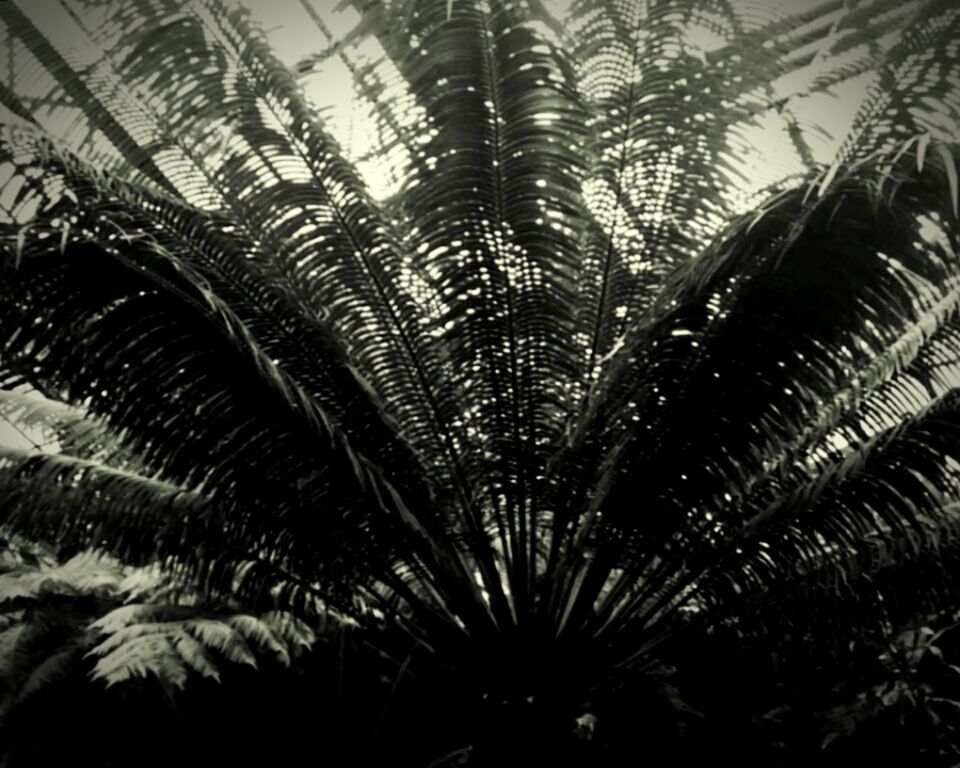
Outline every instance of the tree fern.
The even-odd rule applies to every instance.
[[[704,3],[697,0],[618,1],[423,0],[341,3],[359,13],[354,30],[338,40],[331,30],[338,13],[307,0],[297,6],[323,39],[295,71],[284,65],[246,10],[226,1],[102,3],[66,0],[48,8],[83,44],[76,47],[25,3],[0,6],[8,57],[0,100],[12,117],[0,134],[3,218],[0,246],[0,415],[29,436],[0,452],[0,523],[72,555],[91,546],[163,577],[69,587],[107,599],[136,594],[136,603],[98,612],[82,646],[99,680],[163,679],[172,691],[265,657],[282,666],[312,637],[303,621],[325,623],[333,643],[361,645],[379,677],[365,737],[379,756],[416,704],[446,723],[434,747],[409,747],[410,760],[526,761],[585,750],[584,761],[617,755],[636,707],[648,715],[663,748],[694,752],[683,729],[710,729],[694,712],[723,709],[696,681],[705,646],[727,654],[732,667],[798,681],[803,664],[822,682],[931,616],[951,616],[960,496],[957,469],[958,168],[958,10],[949,2]],[[375,124],[375,144],[353,165],[299,83],[336,56],[348,69]],[[359,168],[390,172],[389,199],[376,200]],[[828,99],[851,113],[843,135],[829,136]],[[744,723],[776,708],[743,701]],[[29,578],[10,600],[32,601]],[[221,599],[217,610],[188,594]],[[780,688],[749,688],[760,699]]]

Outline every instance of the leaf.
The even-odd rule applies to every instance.
[[[823,197],[835,178],[841,166],[840,160],[833,162],[824,175],[818,187],[817,196],[821,198]]]
[[[290,666],[290,655],[285,645],[267,622],[259,618],[249,615],[239,614],[225,618],[225,623],[239,632],[247,641],[251,641],[260,647],[266,649],[275,655],[284,666]]]
[[[250,666],[256,669],[258,665],[255,656],[243,636],[233,627],[228,624],[212,619],[190,619],[183,623],[184,628],[207,646],[215,649],[231,662]]]
[[[80,649],[75,645],[69,643],[67,646],[52,653],[30,669],[25,679],[18,688],[14,702],[15,706],[22,704],[25,700],[50,687],[76,670]]]
[[[932,137],[929,133],[925,133],[920,136],[917,147],[917,168],[918,172],[922,172],[923,170],[925,156]]]
[[[202,644],[184,632],[179,632],[174,635],[173,643],[176,650],[185,665],[202,676],[220,682],[221,678],[220,670],[212,660]]]
[[[265,614],[261,617],[288,645],[298,649],[312,647],[317,639],[317,634],[303,620],[287,612],[273,611]]]
[[[15,269],[19,268],[23,259],[24,249],[26,238],[31,228],[31,225],[27,224],[20,227],[17,231],[13,265]]]
[[[942,160],[945,173],[947,177],[953,214],[956,218],[960,213],[960,183],[958,183],[958,175],[956,165],[953,154],[946,144],[939,142],[935,145]]]
[[[820,747],[822,750],[827,748],[831,743],[842,735],[839,731],[830,731],[824,738],[821,743]]]
[[[167,635],[153,633],[139,636],[116,647],[98,660],[92,670],[91,675],[94,680],[103,680],[108,687],[136,678],[145,678],[152,675],[180,690],[185,687],[188,677],[188,670]]]
[[[110,637],[115,637],[117,633],[133,625],[155,622],[165,610],[165,606],[158,606],[138,604],[118,606],[89,624],[89,629],[96,633]]]

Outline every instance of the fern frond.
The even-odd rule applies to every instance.
[[[290,656],[283,641],[270,624],[265,620],[252,615],[240,614],[225,618],[224,622],[239,633],[246,641],[269,651],[277,657],[285,667],[290,665]]]
[[[245,625],[243,621],[238,622],[246,631],[246,636],[235,628],[232,622],[223,622],[212,619],[197,618],[184,621],[184,628],[204,644],[215,649],[232,663],[249,665],[254,668],[258,667],[256,658],[246,639],[251,631],[250,627]],[[256,619],[249,617],[256,624]]]
[[[17,706],[23,703],[26,699],[51,686],[61,679],[74,672],[82,649],[76,645],[68,645],[43,659],[40,663],[33,666],[26,678],[18,687],[12,706]]]
[[[303,620],[288,612],[278,611],[264,613],[261,619],[266,622],[275,634],[292,649],[296,650],[310,647],[317,641],[317,633],[307,624]]]
[[[744,521],[740,500],[747,484],[767,469],[778,448],[809,432],[808,424],[830,414],[821,407],[839,392],[868,383],[874,387],[894,372],[899,354],[910,360],[957,306],[957,267],[952,256],[955,231],[943,166],[918,173],[912,158],[899,161],[897,193],[892,199],[875,197],[874,179],[889,175],[889,155],[881,155],[834,182],[822,199],[809,203],[803,189],[780,196],[754,221],[741,221],[739,230],[680,274],[662,298],[663,315],[653,314],[642,343],[630,350],[629,361],[611,381],[625,374],[619,396],[607,393],[609,412],[617,421],[577,448],[595,456],[610,451],[590,487],[571,509],[588,502],[603,515],[584,515],[567,529],[573,558],[595,548],[610,553],[608,561],[594,556],[585,567],[586,581],[576,586],[572,576],[562,581],[562,595],[578,589],[570,621],[575,621],[614,580],[613,601],[630,591],[629,584],[671,582],[673,568],[687,569],[699,550],[739,529]],[[887,354],[893,362],[875,376],[859,370]],[[918,240],[918,230],[933,219],[943,236]],[[712,397],[694,402],[685,393],[709,391]],[[736,277],[723,266],[725,258],[737,259]],[[622,555],[633,540],[644,556]],[[829,222],[843,221],[842,235],[832,236]],[[726,242],[745,249],[721,257]],[[858,250],[851,250],[849,236],[859,230]],[[648,589],[640,589],[633,604],[641,605]],[[645,502],[638,505],[638,483],[642,483]],[[738,362],[749,353],[752,363],[748,369]],[[859,318],[864,311],[872,322],[865,328]]]
[[[84,117],[88,123],[91,149],[103,151],[95,142],[104,137],[138,176],[169,192],[173,192],[173,187],[155,163],[153,158],[90,89],[85,79],[78,74],[77,67],[70,64],[43,33],[36,27],[29,17],[14,4],[10,3],[3,6],[0,12],[6,48],[19,41],[30,53],[55,79],[62,89],[62,94]]]
[[[733,667],[764,671],[757,695],[782,695],[788,656],[825,679],[849,666],[859,692],[874,690],[864,658],[896,638],[932,617],[956,614],[960,544],[960,271],[956,8],[945,0],[823,0],[792,9],[785,1],[575,0],[567,9],[532,0],[346,0],[327,13],[310,0],[300,6],[323,40],[297,73],[284,66],[249,13],[230,0],[58,3],[59,30],[21,0],[1,9],[0,103],[12,124],[0,130],[0,416],[39,449],[0,448],[0,526],[58,548],[62,565],[15,554],[0,559],[0,642],[13,661],[0,663],[2,709],[25,685],[41,693],[79,652],[104,700],[162,688],[178,704],[232,676],[269,682],[329,673],[338,735],[358,699],[375,707],[369,743],[386,744],[419,702],[440,701],[475,732],[438,713],[447,756],[472,742],[477,764],[570,759],[560,730],[602,710],[596,749],[636,710],[690,713],[679,681],[723,679]],[[374,145],[353,164],[299,84],[336,57],[357,82],[358,114],[373,123]],[[699,658],[707,650],[731,654],[714,679]],[[359,12],[351,32],[335,36],[336,13]],[[391,177],[372,194],[362,176],[378,168]]]
[[[108,687],[137,678],[147,678],[152,675],[178,689],[184,688],[188,679],[188,670],[170,638],[165,634],[154,633],[142,635],[121,645],[98,660],[92,670],[93,679],[103,680]]]

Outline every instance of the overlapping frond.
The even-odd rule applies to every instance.
[[[602,594],[598,617],[609,611],[637,610],[647,622],[664,606],[664,595],[687,595],[703,565],[717,557],[722,541],[735,553],[743,539],[755,536],[758,523],[770,513],[758,499],[781,501],[790,490],[782,476],[794,473],[819,490],[833,477],[819,453],[862,443],[885,425],[869,423],[878,410],[896,423],[903,414],[884,406],[883,381],[910,364],[926,344],[935,338],[916,367],[919,372],[943,354],[958,303],[955,222],[944,164],[918,172],[912,155],[894,170],[880,158],[853,170],[819,199],[811,200],[803,190],[784,195],[753,221],[746,220],[712,252],[693,262],[661,299],[661,307],[613,380],[623,387],[607,413],[614,418],[606,436],[590,446],[591,455],[606,455],[596,481],[574,505],[589,505],[599,513],[579,520],[568,535],[598,552],[584,568],[584,583],[565,582],[583,612]],[[865,422],[857,418],[862,392],[877,392],[877,399],[866,398]],[[897,189],[878,198],[875,185],[883,179]],[[832,432],[844,416],[848,419],[847,431]]]
[[[59,453],[47,453],[3,447],[0,451],[0,473],[3,479],[3,512],[0,525],[56,546],[63,552],[73,552],[90,545],[109,550],[131,563],[164,561],[172,566],[181,559],[180,547],[184,537],[192,534],[212,536],[209,527],[213,517],[211,502],[199,495],[160,480]],[[257,593],[245,593],[253,602],[258,598]]]
[[[872,73],[892,45],[896,30],[915,9],[882,2],[843,6],[828,2],[791,14],[744,4],[658,3],[586,3],[574,4],[573,16],[582,27],[579,56],[584,93],[598,106],[595,157],[587,196],[603,228],[587,236],[583,254],[588,273],[582,283],[578,332],[586,350],[584,378],[589,382],[600,364],[622,347],[626,334],[662,288],[671,269],[697,253],[729,217],[757,200],[757,190],[818,165],[812,148],[821,142],[817,123],[825,109],[811,97]],[[779,136],[776,154],[765,144],[773,134]]]
[[[3,28],[4,49],[10,52],[3,103],[8,109],[24,116],[32,113],[22,104],[22,98],[12,86],[19,79],[34,79],[43,71],[53,86],[52,98],[62,100],[63,104],[36,121],[62,131],[66,128],[64,137],[97,160],[126,171],[138,180],[145,181],[169,192],[173,192],[173,187],[153,158],[153,147],[144,144],[142,138],[133,135],[113,111],[99,99],[96,91],[103,88],[103,82],[95,77],[84,77],[82,62],[68,60],[33,20],[13,3],[4,5],[0,18]],[[56,4],[44,3],[45,11],[57,10]]]
[[[136,460],[120,444],[119,440],[106,427],[79,409],[49,398],[32,389],[0,389],[0,418],[16,430],[14,435],[38,450],[57,451],[82,459],[92,460],[109,466],[128,468],[136,465]]]
[[[643,316],[673,268],[697,254],[732,214],[741,211],[743,191],[776,182],[814,164],[805,135],[773,84],[794,67],[788,57],[797,41],[775,33],[777,14],[734,3],[666,2],[585,2],[575,3],[571,15],[578,47],[572,52],[580,70],[581,89],[591,106],[594,123],[591,172],[584,188],[601,227],[584,235],[585,276],[582,281],[577,332],[585,352],[582,375],[588,383],[596,378],[598,366],[622,345],[624,333]],[[759,128],[779,136],[779,156],[758,156],[752,140]],[[821,16],[817,7],[780,23],[786,33]]]
[[[269,260],[235,223],[228,218],[179,204],[101,175],[74,157],[30,133],[9,136],[9,150],[16,155],[22,177],[42,173],[47,182],[43,193],[26,185],[21,190],[21,197],[39,194],[42,207],[62,205],[58,220],[62,245],[70,236],[76,215],[98,218],[101,227],[111,227],[109,236],[121,236],[127,240],[148,242],[174,256],[234,317],[234,321],[269,361],[303,389],[302,397],[312,399],[320,407],[319,416],[327,428],[341,430],[360,451],[374,458],[404,484],[408,482],[411,498],[425,497],[427,489],[412,490],[420,478],[415,458],[398,438],[383,405],[366,380],[353,368],[330,329],[318,320],[302,313],[291,297],[272,283]]]
[[[551,665],[594,653],[573,677],[582,692],[613,668],[656,668],[665,641],[681,633],[796,634],[806,610],[858,617],[834,639],[910,625],[909,600],[955,564],[960,536],[956,390],[960,385],[960,268],[958,249],[958,10],[947,2],[706,3],[699,0],[575,0],[567,14],[532,0],[412,0],[357,3],[360,25],[338,42],[316,3],[301,3],[324,40],[300,70],[336,55],[358,81],[380,137],[365,159],[387,163],[396,193],[379,205],[249,16],[225,0],[123,4],[66,0],[58,6],[83,41],[81,56],[21,6],[0,8],[4,36],[14,48],[0,100],[25,125],[0,134],[3,221],[0,257],[0,416],[50,445],[0,451],[0,523],[70,549],[94,544],[136,563],[162,561],[178,578],[259,606],[279,603],[307,614],[328,602],[377,623],[388,615],[414,644],[469,667],[476,686],[556,692]],[[154,674],[181,688],[191,672],[217,679],[220,658],[250,665],[257,646],[283,663],[299,628],[263,618],[165,612],[154,604],[118,608],[97,624],[97,675],[111,683]],[[34,70],[61,112],[36,109],[24,78]],[[825,100],[846,92],[857,116],[817,115]],[[362,40],[381,46],[380,60],[350,47]],[[853,121],[843,143],[825,131]]]
[[[790,649],[819,636],[823,643],[805,653],[844,665],[860,642],[878,642],[930,615],[956,611],[956,567],[960,527],[958,515],[955,443],[957,398],[955,389],[941,402],[905,423],[876,437],[871,445],[852,453],[829,474],[829,481],[790,495],[764,522],[759,537],[725,553],[727,564],[739,559],[742,570],[718,564],[704,579],[701,592],[718,612],[721,594],[737,594],[745,609],[714,623],[718,633],[734,631],[746,642],[764,642],[782,647],[789,664]],[[772,570],[779,574],[775,580],[767,576]]]
[[[449,13],[445,2],[417,2],[396,15],[407,27],[381,37],[425,115],[403,196],[403,206],[414,263],[438,289],[439,299],[430,323],[449,350],[454,378],[464,393],[460,417],[471,441],[468,470],[478,481],[474,502],[482,511],[476,531],[497,533],[514,595],[524,601],[534,571],[542,502],[540,487],[545,458],[566,417],[566,387],[572,376],[571,314],[578,263],[578,231],[584,224],[580,194],[582,167],[579,148],[584,134],[584,117],[563,60],[537,33],[522,3],[456,3]],[[395,37],[413,40],[406,48]]]
[[[255,666],[264,661],[289,667],[292,658],[310,649],[317,640],[316,631],[286,612],[244,613],[229,603],[210,603],[194,590],[173,595],[169,578],[148,569],[130,569],[88,550],[60,564],[51,561],[37,566],[21,561],[18,567],[0,576],[0,615],[5,621],[0,639],[4,651],[0,656],[0,716],[15,718],[28,699],[40,694],[49,695],[62,681],[84,673],[92,684],[110,686],[149,676],[170,690],[183,689],[192,677],[217,679],[237,665]],[[15,547],[4,552],[16,555]]]
[[[110,220],[82,206],[54,222],[37,223],[28,235],[9,234],[7,269],[16,281],[6,287],[4,357],[48,350],[34,375],[62,386],[68,399],[107,419],[151,470],[174,482],[216,493],[223,511],[239,510],[233,531],[254,560],[266,551],[282,562],[295,544],[273,533],[286,529],[291,514],[312,526],[319,522],[311,507],[331,511],[334,498],[354,515],[384,514],[387,507],[402,502],[381,479],[377,468],[360,458],[318,405],[267,357],[239,319],[157,241],[138,238],[136,230],[123,231],[123,218]],[[105,388],[100,382],[124,372],[131,376],[125,397]],[[203,451],[208,463],[199,464],[183,451],[184,444]],[[254,475],[247,451],[254,452],[263,473]],[[254,522],[256,508],[270,509],[272,518]],[[224,535],[209,519],[205,527],[211,537]],[[182,407],[186,394],[195,399],[190,411]],[[355,490],[339,497],[339,487],[353,485]],[[264,418],[264,405],[273,400],[273,411]],[[340,539],[327,545],[343,549],[346,542]],[[364,534],[364,548],[375,544]]]
[[[960,66],[956,62],[959,49],[960,11],[950,2],[922,3],[914,10],[907,28],[876,68],[868,95],[841,150],[841,157],[846,159],[861,157],[878,150],[888,150],[920,134],[927,134],[942,141],[955,141],[957,137],[957,116],[960,109],[957,82],[960,77]]]
[[[410,299],[385,222],[370,204],[356,174],[340,158],[338,148],[309,110],[290,73],[274,58],[259,33],[240,10],[214,3],[160,3],[129,6],[71,4],[86,21],[85,32],[100,52],[101,75],[113,88],[97,94],[111,109],[163,147],[164,166],[178,190],[192,202],[222,208],[261,252],[270,254],[270,281],[282,287],[304,315],[334,327],[358,371],[376,390],[392,417],[412,433],[404,435],[427,460],[430,474],[439,481],[445,475],[448,494],[456,472],[457,448],[448,422],[455,411],[435,360],[436,348],[413,318]]]

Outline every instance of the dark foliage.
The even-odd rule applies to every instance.
[[[327,44],[293,70],[283,65],[245,12],[222,0],[62,1],[54,22],[25,3],[0,3],[6,59],[0,99],[9,117],[0,134],[0,415],[34,446],[0,448],[0,526],[54,549],[64,568],[96,551],[132,567],[159,568],[170,585],[208,600],[185,617],[175,599],[161,632],[116,627],[140,642],[110,675],[74,661],[88,651],[119,592],[73,590],[46,623],[35,605],[14,620],[45,637],[36,694],[9,711],[12,765],[60,762],[67,743],[120,730],[101,763],[292,761],[293,744],[307,744],[334,764],[630,764],[727,758],[767,766],[922,754],[932,765],[956,757],[956,566],[960,536],[960,267],[957,254],[960,10],[949,0],[824,2],[789,11],[699,0],[576,0],[564,14],[537,0],[400,0],[354,3],[359,26],[337,42],[314,4],[302,3]],[[385,200],[373,197],[297,81],[333,56],[347,64],[377,126],[370,155],[394,185]],[[286,610],[319,632],[317,647],[297,664],[252,672],[229,632],[272,638],[251,616]],[[817,132],[802,104],[861,81],[870,84],[850,131],[829,162],[817,162]],[[769,186],[755,184],[758,125],[783,139]],[[53,718],[73,730],[62,743],[37,737]],[[204,642],[234,666],[218,685]],[[354,44],[373,39],[384,55],[365,62]],[[173,745],[192,738],[201,746],[182,759]],[[154,731],[118,727],[135,714]],[[47,687],[48,662],[64,674]]]

